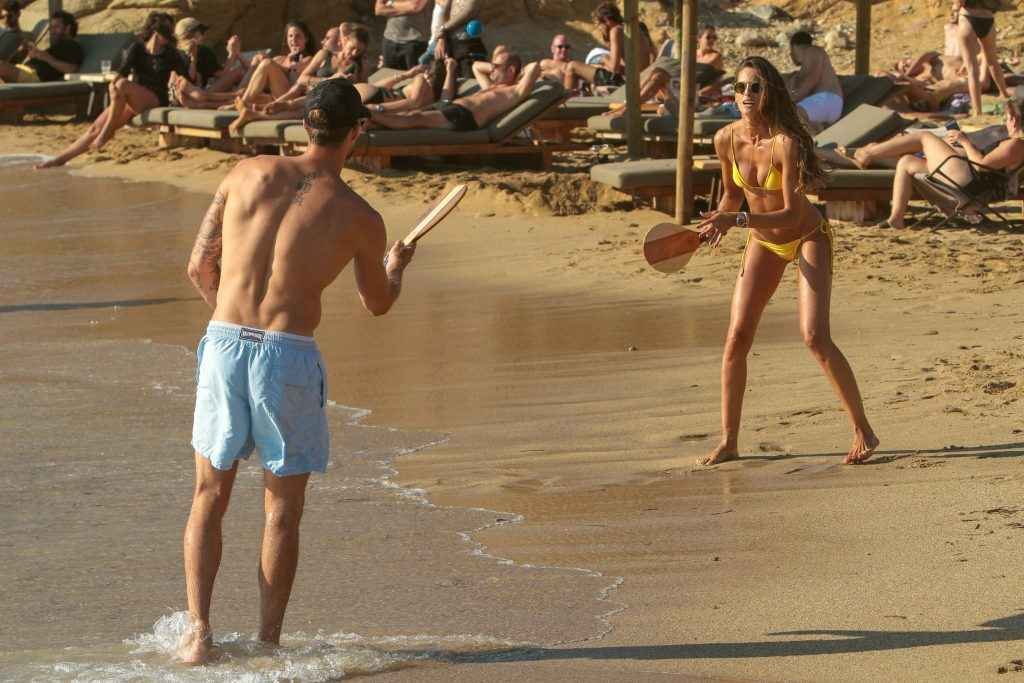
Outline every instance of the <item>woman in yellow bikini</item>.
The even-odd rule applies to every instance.
[[[820,182],[823,174],[814,152],[814,144],[801,122],[781,76],[766,59],[752,56],[741,63],[735,82],[735,98],[742,118],[715,135],[715,148],[722,165],[723,195],[717,210],[706,214],[699,228],[710,246],[717,246],[728,231],[734,227],[747,228],[747,244],[733,296],[730,323],[722,361],[722,442],[700,462],[711,465],[738,458],[738,437],[747,373],[747,358],[762,313],[791,261],[797,263],[799,319],[802,337],[832,383],[853,424],[854,436],[845,464],[861,463],[869,459],[879,443],[866,417],[856,380],[848,361],[831,339],[829,320],[833,250],[831,226],[802,192]],[[745,198],[751,212],[739,211]]]

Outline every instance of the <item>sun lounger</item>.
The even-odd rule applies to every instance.
[[[874,105],[879,105],[888,97],[895,87],[893,81],[889,78],[866,75],[839,76],[839,78],[844,100],[843,114],[844,116],[853,111],[863,104]]]
[[[644,116],[641,121],[646,154],[653,158],[676,157],[679,120],[673,116]],[[626,140],[627,120],[625,116],[595,116],[587,120],[587,127],[592,130],[597,138],[606,141],[620,143]],[[720,130],[738,119],[733,118],[715,117],[694,117],[694,142],[708,148],[715,134]]]
[[[99,113],[90,110],[89,104],[95,101],[93,95],[107,87],[105,83],[90,83],[79,81],[62,81],[45,83],[8,84],[0,86],[4,93],[0,97],[0,111],[10,111],[18,118],[27,110],[52,110],[56,107],[71,108],[77,115]],[[136,37],[129,33],[112,33],[108,34],[81,34],[75,38],[83,48],[85,58],[78,73],[100,73],[102,61],[111,61],[115,70],[119,65],[124,51]]]
[[[539,156],[545,168],[550,166],[551,154],[564,148],[515,137],[537,117],[560,100],[564,92],[560,85],[545,82],[537,85],[531,97],[481,130],[463,132],[435,129],[394,130],[374,129],[362,135],[355,145],[353,157],[361,157],[365,164],[378,168],[389,167],[392,158],[406,156],[480,156],[513,154]],[[238,115],[233,111],[189,109],[159,106],[133,118],[132,124],[138,126],[158,126],[160,133],[160,147],[172,147],[182,144],[185,138],[198,138],[231,151],[240,151],[243,144],[277,144],[287,149],[308,144],[308,139],[300,122],[294,120],[258,121],[247,124],[238,135],[232,135],[227,128]]]
[[[873,220],[876,216],[867,210],[890,200],[895,173],[892,169],[862,170],[841,169],[829,173],[825,186],[817,191],[817,198],[825,203],[829,218],[860,221]],[[651,202],[654,209],[671,214],[674,210],[676,159],[658,159],[594,165],[591,169],[591,180],[608,185],[637,199]],[[719,197],[721,167],[716,157],[695,157],[693,173],[695,195],[706,194],[710,203],[716,203]]]
[[[552,153],[566,148],[551,144],[543,144],[536,140],[517,138],[519,133],[545,112],[562,100],[565,90],[559,85],[549,81],[541,81],[535,86],[531,95],[516,107],[480,130],[464,132],[434,129],[391,130],[372,129],[358,142],[353,152],[353,157],[361,157],[365,164],[375,168],[389,168],[392,158],[407,156],[467,156],[518,155],[538,156],[544,168],[550,167]]]
[[[905,129],[911,122],[903,118],[891,110],[866,104],[862,104],[838,121],[816,135],[814,139],[817,146],[822,148],[857,147],[872,142],[881,141]]]
[[[670,214],[674,214],[676,166],[678,162],[674,159],[650,159],[594,165],[590,171],[590,177],[595,182],[607,185],[633,198],[635,202],[649,204],[653,209]],[[716,194],[718,171],[713,169],[694,168],[693,173],[694,190],[695,195],[707,195],[710,202]]]

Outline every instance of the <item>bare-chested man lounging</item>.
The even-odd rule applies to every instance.
[[[834,123],[842,116],[843,106],[843,97],[840,82],[828,55],[824,49],[814,45],[810,34],[804,31],[798,31],[790,37],[791,58],[800,68],[798,72],[789,76],[787,80],[792,99],[805,114],[810,122],[819,129]]]
[[[202,664],[211,655],[210,603],[221,554],[221,521],[228,505],[239,461],[257,448],[264,468],[265,520],[259,563],[260,640],[278,644],[298,559],[299,526],[309,474],[326,470],[329,447],[323,362],[312,336],[321,319],[321,293],[354,259],[356,284],[364,306],[376,316],[386,313],[399,296],[403,272],[415,250],[399,242],[392,246],[385,265],[386,233],[381,217],[340,179],[340,172],[368,116],[355,87],[345,79],[331,79],[314,87],[306,100],[304,123],[311,142],[307,152],[298,157],[263,156],[240,162],[222,182],[202,224],[188,266],[189,276],[214,313],[198,350],[198,385],[192,444],[195,450],[196,481],[192,506],[184,536],[184,560],[191,627],[181,640],[179,655],[185,663]]]
[[[493,57],[490,63],[484,62],[489,68],[486,72],[473,68],[482,90],[467,96],[458,98],[440,109],[398,113],[384,113],[381,106],[371,107],[373,122],[383,127],[393,129],[429,128],[470,131],[485,127],[493,120],[512,109],[529,96],[540,74],[539,65],[532,63],[523,68],[521,59],[515,54],[503,52]]]

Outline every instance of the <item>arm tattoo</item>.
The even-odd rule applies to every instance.
[[[219,285],[220,273],[220,261],[222,250],[222,234],[224,211],[226,197],[219,192],[214,197],[201,225],[192,253],[193,262],[205,265],[213,271],[214,276],[211,289],[216,290]]]
[[[305,196],[312,188],[314,180],[321,175],[321,171],[316,171],[310,174],[304,175],[296,184],[296,193],[292,201],[293,204],[297,205],[301,205],[304,200]]]

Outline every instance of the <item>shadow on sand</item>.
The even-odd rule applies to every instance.
[[[894,650],[945,645],[1018,641],[1024,639],[1024,613],[983,623],[978,629],[951,631],[890,631],[834,630],[830,629],[791,631],[766,634],[782,638],[808,636],[813,638],[738,642],[693,643],[672,645],[564,648],[496,651],[472,653],[438,653],[438,658],[453,663],[473,663],[575,659],[624,659],[645,660],[758,658],[828,655]]]

